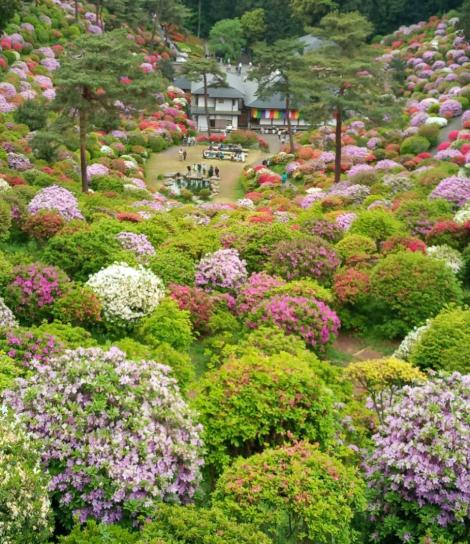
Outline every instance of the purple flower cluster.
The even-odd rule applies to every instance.
[[[357,214],[353,212],[348,212],[340,215],[336,217],[335,223],[341,230],[345,231],[349,230],[350,227],[357,217]]]
[[[25,156],[21,154],[10,152],[7,158],[9,168],[19,171],[25,171],[31,169],[32,167],[30,160]]]
[[[221,288],[228,289],[238,289],[245,281],[247,277],[246,262],[240,258],[237,250],[233,249],[222,249],[207,255],[199,262],[196,272],[195,280],[197,286],[213,289]]]
[[[64,188],[56,185],[53,185],[40,190],[31,201],[28,206],[29,213],[34,214],[42,210],[55,210],[61,215],[64,220],[69,221],[73,219],[84,219],[79,209],[77,200],[71,192]]]
[[[134,253],[139,257],[146,257],[155,255],[155,249],[150,241],[145,234],[138,234],[131,232],[124,231],[117,234],[117,238],[123,248],[130,251]]]
[[[452,99],[448,99],[443,102],[440,107],[439,112],[440,115],[447,118],[456,117],[460,116],[462,113],[462,106],[460,102]]]
[[[344,198],[351,201],[355,203],[361,203],[370,193],[370,189],[368,186],[360,184],[351,184],[348,182],[341,182],[332,186],[328,191],[328,195],[336,196]]]
[[[284,281],[278,278],[271,276],[264,272],[252,274],[241,288],[236,303],[236,311],[240,314],[245,314],[252,311],[268,294],[272,290],[283,285]]]
[[[35,368],[39,365],[46,364],[52,356],[62,353],[65,349],[63,344],[53,335],[39,335],[27,330],[16,328],[7,332],[5,338],[0,338],[0,348],[11,358],[15,360],[23,366],[29,369]]]
[[[463,207],[470,199],[470,178],[456,176],[452,176],[442,180],[430,195],[431,199],[441,198],[446,200],[459,207]]]
[[[351,178],[359,174],[369,173],[373,173],[375,170],[372,166],[365,164],[358,164],[353,166],[352,166],[347,173],[347,177]]]
[[[109,171],[108,167],[104,165],[99,163],[95,163],[87,167],[87,174],[88,178],[99,177],[108,175]]]
[[[470,424],[468,418],[468,408],[470,404],[470,376],[456,373],[450,376],[439,376],[421,386],[404,388],[401,399],[387,411],[385,422],[373,438],[375,449],[367,460],[366,467],[369,486],[375,491],[375,499],[369,507],[375,520],[396,516],[408,518],[409,508],[400,508],[399,498],[403,503],[414,503],[418,508],[431,507],[427,522],[444,527],[454,523],[460,524],[467,520],[470,513]]]
[[[249,314],[247,323],[252,329],[264,324],[271,324],[279,327],[287,334],[298,335],[304,340],[306,344],[314,348],[320,349],[333,340],[340,327],[340,321],[336,313],[323,302],[315,299],[298,296],[277,295],[265,300]]]
[[[42,464],[53,471],[49,488],[58,503],[65,522],[71,522],[71,515],[77,515],[82,523],[90,517],[108,523],[120,520],[131,510],[134,517],[150,512],[159,501],[184,502],[192,498],[200,480],[201,452],[200,427],[193,423],[193,415],[180,395],[176,381],[171,376],[171,368],[152,361],[129,361],[119,349],[113,347],[107,352],[97,349],[85,349],[81,348],[52,359],[31,376],[18,382],[16,390],[4,392],[5,403],[15,410],[34,440],[40,444]]]

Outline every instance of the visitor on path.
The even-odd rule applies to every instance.
[[[187,165],[187,175],[190,176],[191,174],[191,166],[189,165]]]
[[[284,172],[281,177],[281,182],[284,187],[287,183],[288,176],[287,172]]]
[[[220,171],[218,167],[216,166],[214,170],[215,176],[218,178],[220,178]]]
[[[209,178],[213,177],[214,175],[214,169],[212,165],[209,168],[208,174]]]
[[[199,162],[197,165],[197,169],[199,176],[201,175],[202,167],[202,166]]]
[[[183,151],[183,161],[186,161],[187,157],[187,152],[185,148]]]
[[[237,69],[238,75],[241,75],[242,71],[242,64],[241,61],[238,65]]]
[[[181,161],[183,161],[183,148],[180,148],[178,152],[180,162]]]

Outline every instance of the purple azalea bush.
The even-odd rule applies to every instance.
[[[222,249],[213,253],[206,255],[200,262],[197,268],[195,279],[197,286],[212,289],[222,288],[225,289],[237,289],[244,283],[247,277],[247,271],[245,261],[241,259],[237,250],[233,249]]]
[[[262,325],[275,325],[282,329],[285,333],[300,336],[308,346],[320,351],[334,339],[340,329],[340,320],[334,311],[323,302],[315,299],[300,296],[276,295],[261,302],[248,316],[247,325],[252,328],[256,328]]]
[[[468,418],[470,402],[470,376],[455,373],[449,376],[439,375],[420,386],[403,388],[401,399],[389,409],[384,423],[373,438],[374,449],[366,461],[366,472],[369,487],[371,491],[370,516],[376,530],[375,540],[388,542],[387,537],[398,536],[400,542],[463,542],[468,534],[470,507],[470,423]],[[430,540],[417,540],[427,536]]]
[[[454,176],[443,179],[432,192],[429,197],[430,199],[442,198],[459,207],[463,207],[470,199],[470,178]]]
[[[139,234],[131,232],[125,231],[118,233],[116,237],[123,248],[132,252],[138,257],[142,258],[149,257],[155,255],[155,249],[151,242],[145,234]]]
[[[71,192],[64,188],[56,185],[52,185],[43,189],[37,193],[28,205],[28,213],[35,214],[42,210],[55,210],[61,215],[64,220],[69,221],[75,219],[84,219],[79,209],[77,200]]]
[[[79,348],[52,359],[37,368],[37,372],[25,379],[18,380],[16,389],[4,392],[4,403],[15,411],[34,441],[40,446],[43,466],[51,472],[50,491],[59,506],[62,521],[67,527],[76,515],[82,523],[90,517],[110,524],[123,519],[135,519],[140,515],[151,511],[159,501],[180,502],[186,503],[191,500],[200,481],[201,453],[200,427],[193,422],[193,415],[180,394],[176,380],[172,377],[170,368],[153,361],[129,361],[117,347],[105,352],[96,348],[87,349]]]

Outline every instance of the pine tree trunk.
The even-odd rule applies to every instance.
[[[341,174],[342,147],[342,112],[341,107],[338,106],[336,110],[336,124],[335,145],[336,149],[335,162],[335,183],[339,183]]]
[[[204,106],[206,119],[208,136],[210,140],[211,134],[210,121],[209,117],[208,98],[208,89],[207,78],[207,74],[205,73],[203,77],[204,85]]]
[[[202,0],[199,0],[198,5],[198,16],[197,33],[197,37],[200,38],[201,28],[201,18],[202,4]]]
[[[82,191],[87,194],[89,188],[88,184],[87,165],[86,149],[87,145],[87,116],[86,112],[82,109],[80,109],[79,120],[80,144],[80,167],[81,171]]]
[[[288,133],[290,149],[290,153],[294,153],[294,140],[292,130],[290,115],[290,98],[289,94],[287,94],[285,103],[287,120]]]

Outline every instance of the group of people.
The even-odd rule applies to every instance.
[[[187,177],[214,178],[212,177],[220,178],[220,169],[216,166],[208,165],[204,163],[197,163],[199,164],[187,165]]]
[[[184,136],[182,144],[189,147],[197,145],[196,144],[196,138],[193,136]]]

